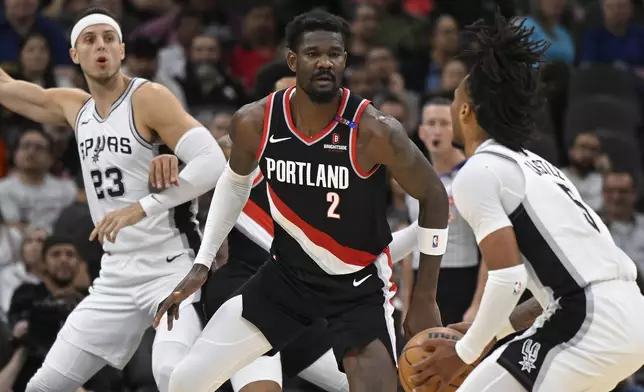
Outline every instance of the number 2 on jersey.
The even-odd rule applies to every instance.
[[[117,197],[125,195],[125,188],[123,182],[123,176],[121,170],[115,167],[111,167],[106,169],[103,174],[100,170],[93,170],[90,172],[98,199],[101,200],[105,198],[105,191],[111,197]],[[105,179],[109,179],[112,183],[111,187],[107,188],[103,186]]]
[[[584,204],[575,198],[570,188],[562,184],[558,183],[557,184],[581,210],[582,214],[590,225],[598,232],[600,231],[595,221]]]
[[[331,203],[327,211],[327,217],[330,218],[336,219],[340,219],[340,216],[336,211],[340,201],[340,197],[338,193],[334,192],[328,192],[326,198],[327,202]]]

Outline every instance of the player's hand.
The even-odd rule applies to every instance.
[[[174,185],[179,186],[179,160],[175,155],[165,154],[164,155],[160,155],[152,159],[149,170],[149,182],[156,190],[160,190],[168,188]]]
[[[177,285],[173,291],[160,305],[154,320],[153,327],[157,328],[164,314],[167,313],[167,320],[168,330],[172,330],[173,321],[179,319],[179,307],[180,303],[198,290],[206,281],[208,277],[209,268],[201,264],[194,264],[192,268],[183,280]]]
[[[463,322],[451,324],[446,327],[457,331],[464,335],[465,335],[467,331],[468,331],[472,324],[472,322],[464,321]]]
[[[92,241],[97,238],[102,245],[106,239],[114,244],[118,233],[122,228],[136,224],[145,217],[145,212],[139,203],[137,202],[129,206],[121,209],[110,212],[104,216],[102,220],[98,223],[90,235],[89,240]]]
[[[415,302],[413,298],[404,320],[403,325],[405,340],[409,340],[417,334],[427,329],[437,327],[442,327],[442,323],[439,309],[437,303],[435,302],[428,304],[425,302],[417,300]]]
[[[423,343],[423,349],[428,352],[434,351],[427,358],[412,366],[413,375],[409,377],[409,382],[417,388],[421,387],[425,384],[436,378],[439,380],[437,392],[441,392],[446,391],[450,384],[460,375],[467,370],[468,365],[462,361],[456,352],[455,347],[455,341],[444,339],[429,339]]]

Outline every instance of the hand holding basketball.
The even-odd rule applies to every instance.
[[[409,377],[411,383],[417,387],[421,387],[426,383],[433,383],[438,378],[438,387],[437,392],[444,392],[457,377],[464,373],[467,369],[468,365],[462,361],[456,352],[455,347],[456,341],[439,338],[437,339],[428,339],[423,344],[423,349],[428,352],[434,351],[428,357],[413,365],[412,368],[413,375]]]
[[[407,344],[403,350],[399,363],[399,377],[405,392],[453,392],[461,385],[473,367],[462,362],[456,353],[454,347],[456,342],[464,335],[455,329],[438,327],[428,329],[414,336]]]

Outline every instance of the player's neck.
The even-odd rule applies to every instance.
[[[340,103],[341,93],[339,89],[336,97],[331,101],[327,103],[315,103],[300,89],[296,88],[296,91],[292,97],[290,102],[291,116],[296,127],[310,137],[321,131],[332,121],[336,114]]]
[[[90,93],[95,103],[95,105],[99,115],[104,118],[108,114],[111,107],[116,100],[122,95],[131,79],[120,72],[119,72],[111,78],[105,83],[98,83],[88,80],[88,85]]]
[[[432,163],[432,164],[437,173],[444,174],[452,172],[453,168],[464,160],[465,160],[465,156],[461,150],[452,147],[448,150],[444,152],[440,153],[429,153]]]
[[[22,183],[30,185],[40,185],[45,182],[46,173],[41,172],[37,171],[29,172],[31,171],[27,171],[17,170],[16,174]]]

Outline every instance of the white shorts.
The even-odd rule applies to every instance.
[[[89,294],[71,313],[57,337],[79,348],[105,359],[113,367],[121,369],[127,364],[138,347],[145,330],[152,325],[153,318],[159,305],[185,276],[192,266],[192,259],[186,252],[172,260],[180,251],[173,254],[124,256],[125,255],[105,255],[101,261],[102,265],[100,276],[94,281]],[[198,292],[190,298],[182,303],[182,307],[199,300]],[[174,329],[163,334],[164,340],[173,340]],[[181,318],[174,322],[181,323]]]
[[[542,392],[564,391],[569,392],[609,391],[644,365],[644,335],[641,331],[644,324],[644,298],[635,282],[608,281],[591,285],[577,295],[560,299],[558,308],[549,317],[541,316],[534,325],[524,333],[498,349],[481,363],[464,382],[459,391],[480,391],[489,384],[489,378],[483,373],[491,367],[489,362],[496,362],[515,378],[527,391]]]

